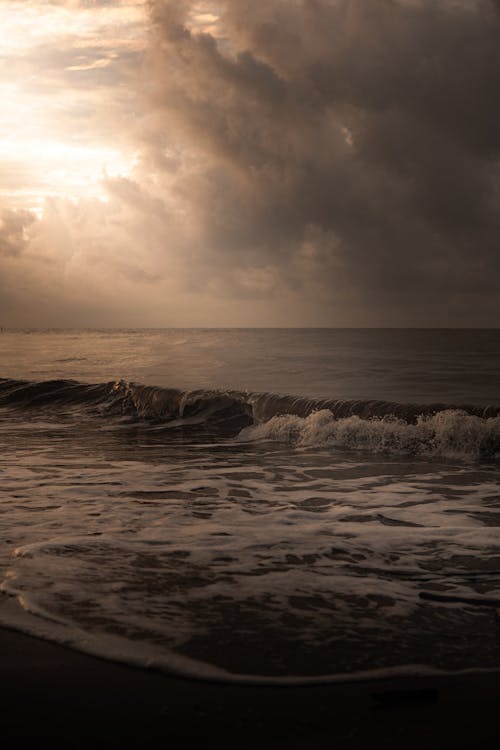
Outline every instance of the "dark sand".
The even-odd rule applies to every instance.
[[[500,748],[500,674],[476,675],[447,678],[400,679],[366,683],[309,687],[246,687],[182,679],[111,663],[7,630],[0,630],[1,688],[1,716],[0,739],[3,748],[40,747],[43,741],[62,747],[246,748],[331,749],[384,747],[405,750],[411,748]]]

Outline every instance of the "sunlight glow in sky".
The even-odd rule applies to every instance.
[[[99,8],[65,7],[44,2],[24,2],[1,0],[0,7],[2,30],[2,47],[0,53],[0,99],[2,103],[2,117],[0,123],[0,156],[3,177],[0,193],[4,206],[29,208],[39,213],[47,196],[71,198],[105,198],[101,183],[103,176],[127,176],[134,167],[135,154],[114,130],[120,125],[120,118],[134,118],[133,95],[123,95],[123,83],[135,74],[131,61],[140,54],[144,46],[145,27],[142,3],[117,3]],[[117,118],[113,124],[107,116],[110,111]]]

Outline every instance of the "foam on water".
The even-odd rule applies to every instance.
[[[462,457],[472,459],[483,457],[500,457],[500,417],[481,418],[456,409],[446,409],[431,416],[421,415],[417,417],[416,424],[409,424],[405,421],[392,416],[382,418],[362,419],[357,416],[339,419],[329,410],[316,411],[304,418],[291,414],[273,417],[265,423],[244,428],[239,435],[239,441],[272,440],[302,446],[327,446],[372,452],[386,452],[392,454],[406,454],[430,457]]]
[[[5,369],[0,385],[0,560],[3,595],[0,599],[0,622],[104,657],[210,679],[281,684],[363,679],[402,674],[428,674],[499,668],[500,656],[496,610],[500,605],[500,495],[498,488],[500,432],[497,382],[500,337],[497,333],[401,332],[123,332],[12,333],[2,339]]]
[[[75,414],[64,409],[58,417],[51,406],[52,420],[42,420],[31,434],[26,429],[26,419],[14,419],[4,434],[0,467],[3,476],[0,524],[4,542],[2,591],[9,596],[0,607],[1,622],[111,658],[213,679],[283,683],[355,679],[386,674],[464,670],[500,666],[500,654],[494,612],[500,601],[499,501],[496,463],[433,462],[403,455],[381,456],[340,451],[328,443],[296,446],[283,441],[200,440],[200,431],[158,430],[158,425],[79,411],[74,431]],[[331,423],[331,415],[313,414],[296,423]]]

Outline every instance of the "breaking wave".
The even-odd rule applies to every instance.
[[[240,441],[261,440],[275,440],[302,446],[331,447],[380,453],[405,454],[429,457],[441,456],[479,458],[500,458],[500,417],[482,419],[460,410],[453,409],[439,412],[433,415],[421,415],[411,424],[392,416],[380,418],[362,419],[358,416],[337,419],[330,410],[315,412],[304,418],[291,415],[276,416],[266,423],[245,428],[239,435]]]
[[[314,399],[269,393],[257,393],[241,391],[199,390],[186,391],[174,388],[161,388],[122,381],[94,384],[88,384],[70,380],[32,381],[0,379],[0,407],[22,410],[73,407],[89,408],[103,416],[120,416],[170,428],[208,428],[244,442],[259,440],[272,440],[300,446],[328,446],[353,450],[429,456],[467,456],[473,458],[498,458],[500,454],[500,406],[483,406],[438,404],[409,404],[376,400],[344,400]]]

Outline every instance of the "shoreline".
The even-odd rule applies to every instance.
[[[500,673],[477,673],[447,676],[397,677],[372,681],[300,686],[266,686],[202,681],[124,665],[81,653],[70,648],[0,627],[1,700],[2,710],[1,736],[24,748],[46,739],[59,746],[106,747],[131,746],[181,748],[214,747],[297,750],[307,749],[384,747],[391,748],[494,747],[500,741],[500,723],[497,719]]]

